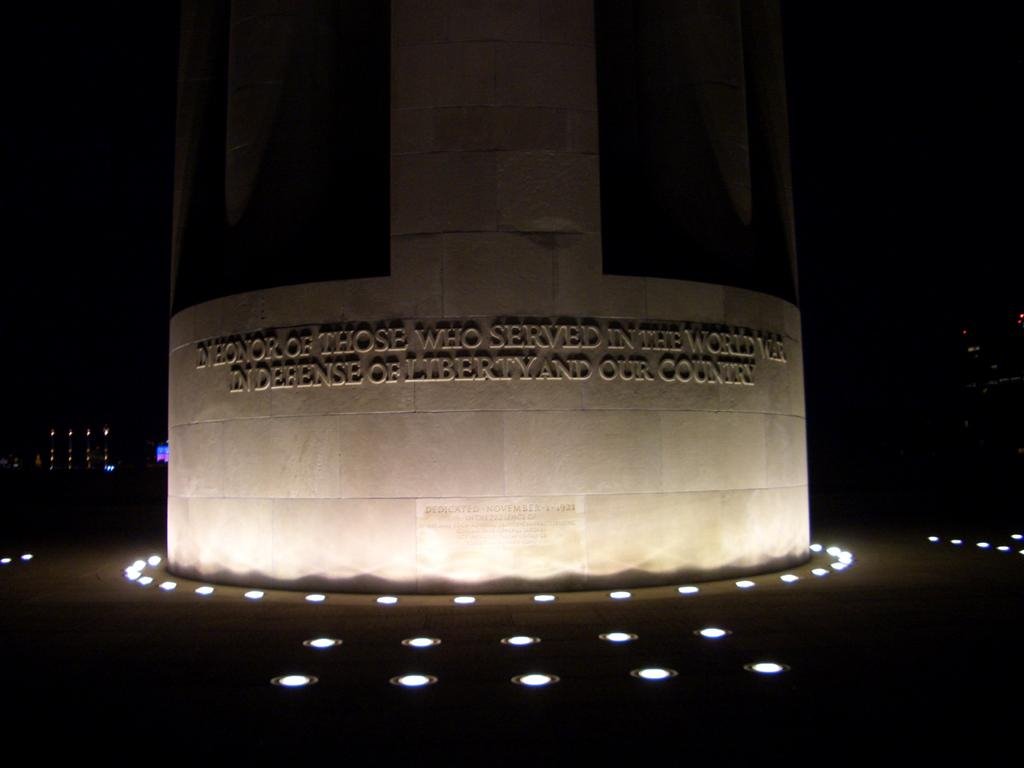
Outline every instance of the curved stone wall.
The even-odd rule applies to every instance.
[[[457,246],[439,254],[396,252],[390,277],[311,284],[240,294],[188,308],[173,317],[170,362],[170,467],[168,545],[170,567],[180,575],[232,583],[329,589],[411,591],[565,589],[653,584],[743,574],[790,565],[807,558],[808,518],[805,434],[798,310],[778,298],[730,287],[657,279],[602,276],[579,268],[580,261],[533,243],[543,267],[527,275],[505,275],[499,263],[459,262]]]

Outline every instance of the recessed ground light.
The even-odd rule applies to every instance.
[[[309,602],[318,603],[323,602],[327,599],[324,594],[316,593],[307,594],[304,599]]]
[[[699,593],[699,588],[695,586],[689,585],[681,586],[677,588],[678,594],[686,595],[690,595]]]
[[[815,568],[810,572],[814,575],[819,577],[823,576],[827,576],[830,572],[828,569],[822,568]]]
[[[837,571],[843,570],[849,566],[849,563],[840,561],[837,561],[830,564],[831,568]]]
[[[980,548],[982,548],[986,549],[990,547],[990,543],[986,542],[978,542],[976,546]]]
[[[214,587],[207,585],[197,587],[194,591],[195,593],[202,596],[207,596],[213,594],[215,590]]]
[[[557,676],[540,673],[528,673],[530,674],[518,675],[510,679],[513,683],[529,687],[541,687],[556,683],[560,680]]]
[[[789,667],[775,662],[765,661],[744,665],[744,669],[760,674],[769,675],[778,674],[785,671],[788,671]]]
[[[141,571],[147,566],[146,562],[140,559],[133,562],[130,568],[134,570]]]
[[[415,637],[402,640],[402,644],[408,646],[418,648],[424,648],[441,644],[441,640],[437,638],[421,636],[422,637]]]
[[[136,583],[143,586],[147,586],[153,582],[153,578],[149,576],[142,576],[137,579]]]
[[[830,546],[825,550],[828,555],[835,557],[839,555],[841,551],[842,551],[840,547],[836,546]]]
[[[811,551],[816,553],[821,552],[823,548],[821,544],[814,543],[809,546],[809,548]]]
[[[521,635],[506,637],[501,640],[502,644],[517,646],[525,646],[535,644],[540,642],[540,638]]]
[[[556,600],[556,596],[549,594],[538,594],[533,597],[533,601],[542,603],[547,602],[552,602]]]
[[[667,679],[676,676],[677,672],[673,669],[657,667],[648,667],[631,670],[630,674],[635,677],[647,680],[651,680],[655,681]]]
[[[290,688],[294,688],[303,687],[317,683],[318,679],[312,676],[297,674],[291,674],[277,677],[270,679],[273,685]]]
[[[176,582],[170,581],[164,581],[158,585],[161,590],[167,591],[171,591],[175,589],[177,585]]]
[[[599,638],[608,642],[619,643],[629,642],[638,639],[638,634],[617,631],[599,635]]]
[[[151,555],[147,560],[148,565],[154,567],[159,565],[162,561],[161,557],[157,555]]]
[[[932,535],[927,537],[928,541],[931,542],[939,542],[940,540],[941,539],[937,536]]]
[[[780,576],[779,579],[785,583],[793,583],[799,580],[799,576],[794,574],[788,573]]]
[[[415,674],[408,674],[390,678],[390,682],[394,685],[405,687],[414,688],[426,686],[437,682],[437,678],[431,675]]]
[[[1016,534],[1011,534],[1011,538],[1015,540],[1020,540],[1024,539],[1024,535],[1023,535],[1019,533],[1014,533]]]
[[[264,592],[259,590],[252,590],[245,592],[243,596],[247,599],[252,600],[261,600],[264,596]]]
[[[632,593],[628,591],[622,590],[618,590],[609,593],[608,597],[612,599],[619,600],[628,599],[632,597]]]
[[[853,554],[848,551],[842,551],[837,555],[837,559],[842,562],[852,562],[853,558]]]
[[[342,640],[334,638],[324,637],[320,637],[318,638],[303,640],[303,645],[317,649],[325,649],[334,647],[342,644]]]
[[[752,588],[756,585],[754,581],[748,580],[741,580],[736,582],[735,581],[735,586],[741,589],[747,589]]]
[[[25,553],[20,556],[21,561],[29,561],[33,559],[34,555],[30,553]]]
[[[467,605],[476,603],[476,598],[472,596],[458,596],[453,599],[453,603],[461,605]]]
[[[962,539],[951,539],[950,542],[951,543],[955,545],[960,545],[963,543]]]
[[[1010,547],[1006,545],[1001,545],[997,547],[997,550],[1004,552],[1006,552],[1010,551]]]
[[[4,565],[8,564],[12,562],[12,559],[9,557],[3,557],[5,558],[0,558],[0,564]]]
[[[140,578],[141,574],[139,571],[130,568],[125,570],[124,575],[127,580],[134,581]]]
[[[376,603],[384,605],[390,605],[397,604],[399,601],[398,597],[394,596],[387,595],[383,596],[376,597]]]
[[[708,627],[695,631],[696,634],[708,639],[720,639],[732,633],[728,630],[716,627]]]

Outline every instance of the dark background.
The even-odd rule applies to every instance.
[[[1005,4],[974,11],[923,3],[788,3],[784,6],[812,489],[917,486],[953,482],[969,488],[983,471],[1007,479],[1021,463],[1005,451],[992,461],[992,441],[962,425],[973,405],[965,399],[964,330],[987,339],[1024,335],[1014,320],[1024,308],[1021,230],[1021,12]],[[0,334],[4,360],[0,391],[6,414],[0,434],[0,456],[47,459],[49,428],[113,427],[113,452],[122,462],[140,464],[151,454],[149,442],[166,439],[166,360],[177,29],[176,3],[44,5],[14,11],[5,24],[6,110],[0,129],[4,174],[0,202],[4,247]],[[1018,386],[1001,400],[1002,424],[1019,423],[1024,389]],[[1017,439],[1019,430],[999,436],[1002,441]]]

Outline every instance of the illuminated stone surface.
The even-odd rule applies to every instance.
[[[578,2],[569,20],[543,19],[531,3],[462,8],[457,2],[427,12],[413,3],[391,4],[390,275],[233,290],[200,289],[190,245],[205,165],[192,145],[201,139],[199,92],[181,108],[176,224],[176,313],[171,321],[168,567],[174,573],[210,581],[329,590],[416,592],[609,588],[734,576],[790,566],[808,559],[808,504],[799,311],[785,299],[731,285],[604,273],[595,52],[590,5]],[[228,81],[230,153],[224,166],[229,233],[261,225],[258,204],[290,210],[294,202],[260,184],[291,161],[300,199],[317,200],[319,171],[293,153],[320,145],[272,122],[274,100],[258,89],[279,88],[276,97],[301,98],[266,73],[282,65],[274,53],[233,70]],[[305,260],[307,245],[287,246],[274,258],[236,267],[258,284],[259,270]],[[288,221],[266,216],[264,235],[245,241],[254,254],[275,238],[292,244]],[[721,172],[742,213],[744,184],[734,160],[721,156]],[[229,48],[247,51],[243,24],[231,32]],[[183,76],[203,67],[185,56]],[[251,80],[259,93],[240,100]],[[314,113],[320,96],[305,94]],[[259,34],[275,35],[271,19]],[[197,18],[214,12],[198,3]]]

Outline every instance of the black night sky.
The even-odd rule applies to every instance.
[[[961,328],[992,318],[999,322],[1024,309],[1021,210],[1022,153],[1020,12],[1008,4],[975,12],[932,4],[788,3],[784,6],[805,353],[812,483],[830,461],[838,436],[851,422],[881,424],[893,413],[941,417],[958,386],[955,362]],[[38,6],[20,9],[5,23],[6,110],[0,129],[5,178],[0,194],[5,253],[0,333],[5,357],[2,392],[8,415],[0,436],[0,455],[19,453],[27,463],[45,450],[47,429],[112,424],[121,458],[141,461],[146,441],[166,438],[166,350],[177,27],[175,3]]]

